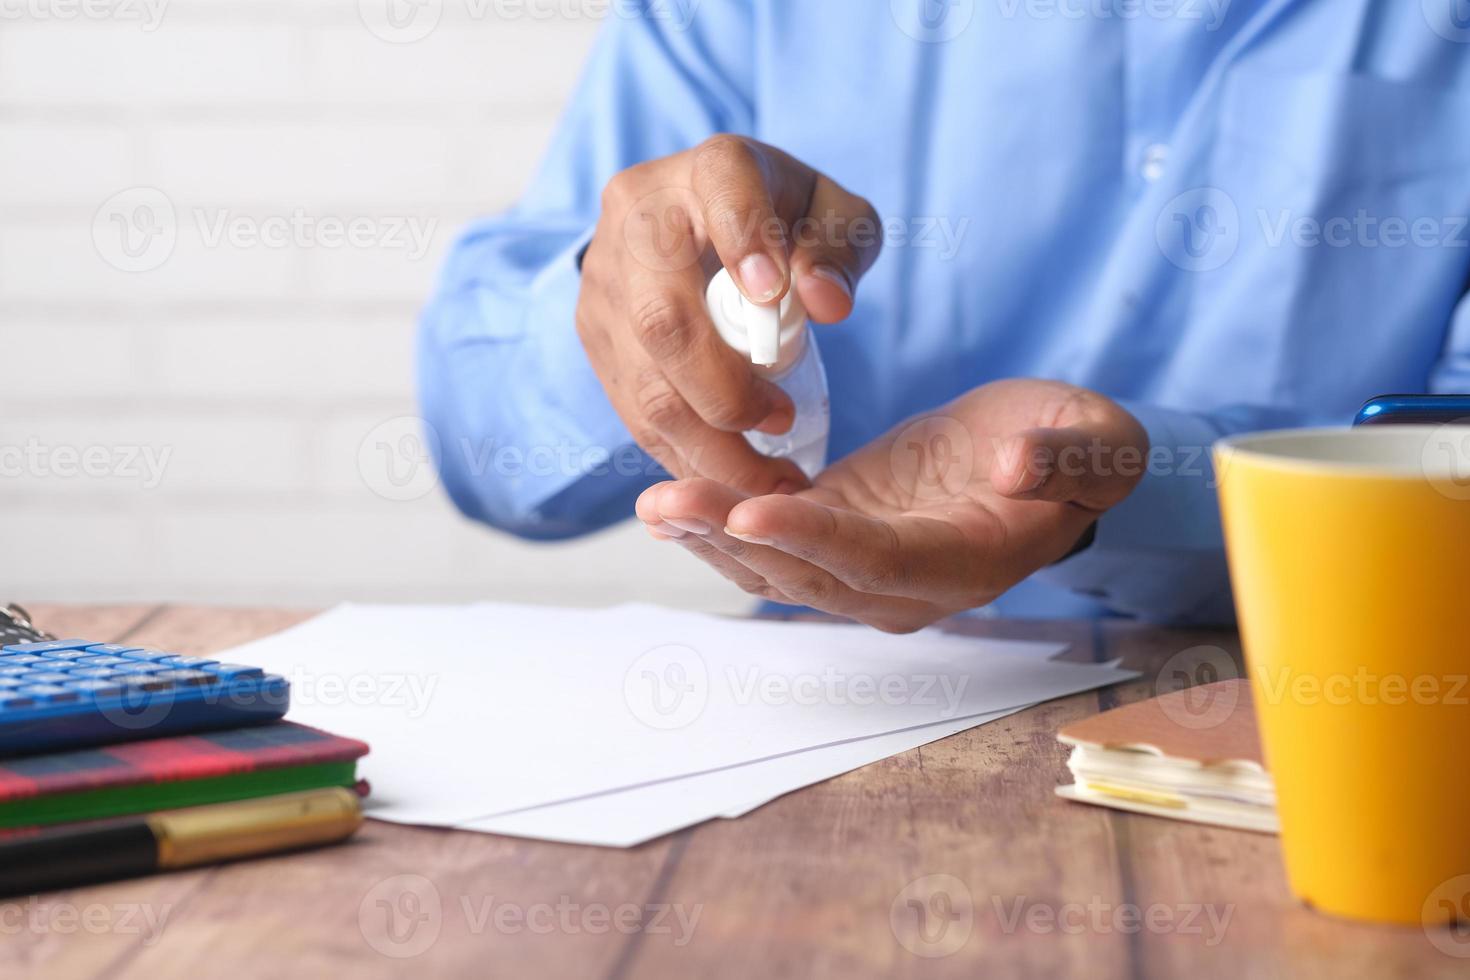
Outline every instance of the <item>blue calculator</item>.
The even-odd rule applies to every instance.
[[[254,667],[136,646],[79,639],[41,639],[0,646],[0,757],[256,724],[279,719],[288,709],[290,688],[286,679]]]

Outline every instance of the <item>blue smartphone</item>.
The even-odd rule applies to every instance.
[[[1470,425],[1470,394],[1386,394],[1369,399],[1358,412],[1354,420],[1354,426],[1392,424],[1441,424],[1460,423]]]

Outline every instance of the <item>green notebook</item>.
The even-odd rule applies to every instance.
[[[0,760],[0,828],[26,827],[104,818],[335,786],[351,787],[357,785],[357,760],[368,753],[368,745],[290,722],[275,722],[246,728],[124,743],[111,746]]]

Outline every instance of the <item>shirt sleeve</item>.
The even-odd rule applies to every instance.
[[[1099,518],[1091,546],[1035,575],[1037,579],[1099,600],[1112,611],[1152,621],[1188,624],[1233,624],[1234,609],[1226,562],[1211,447],[1216,440],[1243,432],[1313,425],[1344,425],[1350,420],[1326,417],[1306,410],[1248,406],[1198,413],[1126,402],[1122,404],[1138,418],[1149,434],[1151,448],[1142,480],[1128,499]],[[1451,319],[1443,351],[1425,384],[1434,393],[1470,393],[1470,297],[1461,297]]]
[[[601,191],[610,177],[631,165],[687,149],[717,131],[750,131],[750,13],[737,0],[709,0],[696,19],[678,19],[682,6],[651,2],[622,5],[626,15],[609,18],[539,172],[521,202],[506,214],[474,224],[451,250],[435,294],[421,317],[418,339],[419,392],[428,442],[448,495],[467,516],[527,537],[552,540],[594,530],[629,515],[638,491],[665,475],[634,443],[604,395],[576,334],[574,316],[580,282],[578,259],[597,220]]]

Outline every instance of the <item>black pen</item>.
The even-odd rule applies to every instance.
[[[336,787],[154,813],[74,827],[47,828],[33,834],[0,840],[0,895],[18,895],[140,875],[337,842],[354,833],[363,821],[360,799],[352,790]]]

